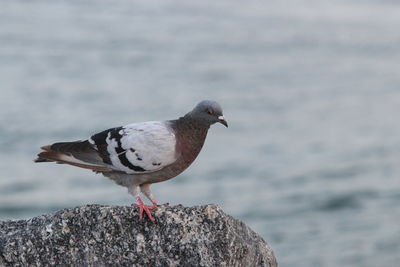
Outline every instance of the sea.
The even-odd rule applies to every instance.
[[[189,206],[215,203],[227,213],[243,221],[264,238],[274,250],[279,266],[326,266],[397,267],[400,259],[400,2],[387,0],[314,0],[270,1],[209,0],[197,1],[169,0],[8,0],[0,1],[0,220],[28,218],[62,209],[91,203],[128,206],[134,201],[124,188],[97,174],[71,166],[32,162],[42,146],[55,142],[80,140],[102,130],[135,122],[175,119],[189,111],[202,99],[211,99],[220,102],[230,128],[213,124],[201,153],[191,167],[176,178],[151,186],[158,201]]]

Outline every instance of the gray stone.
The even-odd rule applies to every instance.
[[[138,218],[137,210],[130,207],[89,205],[61,210],[53,214],[42,215],[28,220],[0,221],[0,266],[271,266],[278,266],[272,250],[264,240],[243,223],[226,214],[217,206],[211,205],[190,207],[176,206],[159,208],[155,211],[156,223],[151,223],[147,218],[142,220]]]

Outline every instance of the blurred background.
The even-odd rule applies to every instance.
[[[140,1],[129,0],[109,1],[102,0],[62,1],[45,0],[41,1],[1,1],[0,9],[0,219],[26,218],[68,207],[93,203],[129,206],[133,201],[126,189],[90,171],[63,165],[32,163],[40,146],[55,142],[82,139],[107,128],[140,121],[173,119],[186,113],[201,99],[214,99],[221,103],[230,128],[219,125],[212,127],[202,153],[188,170],[176,178],[152,187],[159,201],[185,205],[218,204],[228,213],[242,220],[270,243],[281,266],[397,266],[400,259],[400,127],[398,118],[400,110],[400,5],[397,1],[322,0],[274,1],[180,1],[176,0]]]

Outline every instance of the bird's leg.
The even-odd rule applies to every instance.
[[[160,206],[152,193],[150,189],[150,184],[144,184],[140,186],[141,191],[152,203],[155,207]],[[168,206],[169,204],[167,203],[165,203],[160,205],[164,206]]]
[[[156,206],[149,206],[145,205],[139,195],[139,186],[136,185],[129,188],[129,193],[133,195],[136,199],[139,204],[132,204],[132,206],[140,208],[139,209],[139,218],[142,219],[143,217],[143,212],[146,212],[147,215],[150,220],[154,223],[155,223],[155,219],[153,217],[150,211],[156,208]]]

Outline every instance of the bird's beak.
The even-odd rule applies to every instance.
[[[224,116],[222,115],[218,117],[220,123],[227,127],[228,127],[228,124],[224,118]]]

